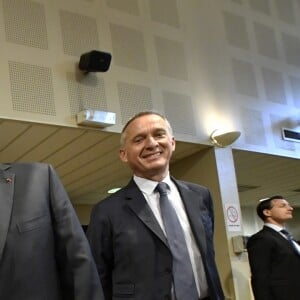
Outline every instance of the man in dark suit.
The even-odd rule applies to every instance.
[[[254,296],[256,300],[300,300],[300,286],[299,282],[300,274],[300,258],[299,254],[300,249],[299,245],[288,236],[284,226],[285,222],[291,219],[293,209],[289,203],[280,195],[276,195],[259,201],[257,208],[257,213],[264,223],[263,229],[250,237],[247,243],[247,247],[249,258],[250,267],[252,275],[251,281]]]
[[[15,300],[100,300],[104,299],[95,264],[85,235],[65,190],[53,168],[49,165],[40,163],[14,163],[12,164],[0,164],[0,272],[0,299]]]
[[[184,270],[177,266],[182,262],[171,246],[173,239],[165,235],[166,227],[162,217],[159,200],[159,193],[155,190],[158,183],[165,182],[169,187],[168,196],[176,213],[184,233],[185,244],[180,245],[179,250],[188,248],[188,256],[183,263],[189,266],[192,276],[190,281],[181,285],[182,289],[190,290],[189,286],[193,286],[195,294],[187,300],[207,299],[216,300],[223,300],[224,297],[218,274],[214,256],[213,235],[214,226],[213,205],[211,195],[208,189],[202,186],[177,180],[169,175],[169,164],[172,154],[175,149],[175,142],[170,124],[164,116],[154,112],[141,112],[128,121],[122,131],[120,155],[121,160],[127,163],[133,172],[133,177],[128,185],[106,199],[100,202],[94,207],[87,233],[95,259],[102,284],[106,300],[117,299],[153,300],[186,299],[185,295],[179,295],[176,280],[178,274],[185,276]],[[175,273],[175,263],[177,269]]]

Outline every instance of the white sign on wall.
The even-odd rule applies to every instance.
[[[228,231],[241,231],[241,215],[239,205],[237,205],[233,203],[226,203],[225,206],[225,217]]]

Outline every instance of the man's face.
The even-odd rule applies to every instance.
[[[175,149],[175,142],[174,137],[170,134],[170,129],[167,122],[159,116],[154,114],[142,116],[136,119],[129,124],[125,131],[125,137],[124,144],[120,150],[120,156],[121,160],[128,163],[135,175],[148,179],[157,180],[166,176],[169,168],[169,163],[172,153]]]
[[[293,209],[289,203],[286,200],[282,199],[273,199],[271,203],[272,205],[271,209],[267,209],[264,211],[265,215],[269,217],[269,219],[273,220],[275,222],[280,224],[286,221],[287,220],[292,219],[293,216],[292,215]]]

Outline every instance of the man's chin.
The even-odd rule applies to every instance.
[[[168,171],[168,167],[164,164],[158,163],[150,163],[152,164],[148,164],[145,169],[146,169],[148,173],[150,173],[154,175],[160,173],[164,173],[167,169]]]
[[[151,157],[153,158],[148,158],[144,160],[144,163],[145,167],[146,167],[150,169],[151,168],[160,168],[166,165],[166,160],[164,158],[160,157]]]
[[[153,162],[148,162],[147,167],[149,170],[153,169],[151,170],[156,170],[165,169],[166,167],[166,166],[165,162],[157,161],[151,161]]]

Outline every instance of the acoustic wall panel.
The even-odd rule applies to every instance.
[[[184,43],[177,41],[158,36],[155,36],[155,46],[158,63],[159,69],[159,75],[165,76],[176,79],[183,80],[188,80],[188,73],[186,63],[186,56],[184,47]]]
[[[232,64],[233,74],[235,82],[235,87],[237,92],[244,95],[252,97],[257,99],[258,97],[258,92],[255,73],[254,71],[254,67],[251,63],[244,61],[236,59],[232,59]]]
[[[293,102],[296,107],[299,108],[300,108],[300,77],[292,76],[293,75],[289,76],[289,81],[291,88],[293,98]]]
[[[140,15],[139,5],[138,4],[138,0],[121,0],[123,1],[117,0],[106,0],[106,3],[108,7],[114,9],[136,16]]]
[[[252,9],[257,12],[267,15],[269,15],[271,14],[270,1],[268,0],[249,0],[249,4],[251,8]]]
[[[280,72],[267,68],[262,68],[262,74],[265,91],[266,95],[266,99],[272,102],[277,103],[286,104],[286,95],[284,82],[282,74]]]
[[[196,135],[195,121],[194,117],[194,113],[191,96],[186,95],[168,91],[163,91],[163,100],[164,108],[166,115],[170,122],[174,131],[174,132],[193,136]]]
[[[144,41],[143,33],[138,30],[115,24],[110,24],[110,30],[112,41],[112,45],[114,57],[114,61],[116,65],[133,69],[146,72],[148,69],[147,59],[145,46]]]
[[[54,95],[52,79],[52,73],[50,68],[40,66],[21,63],[13,61],[9,61],[9,71],[11,86],[11,90],[13,110],[20,111],[37,113],[54,116],[56,113],[54,101]]]
[[[119,82],[117,83],[119,99],[120,103],[121,119],[122,124],[126,124],[127,120],[137,113],[141,111],[145,111],[153,109],[151,90],[149,87],[123,82]]]
[[[3,0],[3,11],[6,39],[7,41],[18,44],[37,48],[42,49],[48,49],[48,44],[46,22],[44,7],[42,4],[27,0]]]
[[[64,10],[60,10],[60,20],[64,54],[79,56],[85,52],[99,48],[99,38],[97,26],[97,21],[95,18],[81,14],[75,13],[68,11]]]
[[[162,1],[160,0],[151,0],[149,2],[151,18],[154,21],[171,26],[172,27],[179,28],[180,26],[178,10],[177,5],[177,1],[175,0],[164,0],[163,7],[162,5]]]
[[[246,143],[247,143],[259,146],[266,146],[267,142],[265,130],[263,114],[259,111],[258,110],[242,108],[241,111],[241,115],[243,130],[243,135],[245,139]]]
[[[275,30],[271,27],[267,25],[256,22],[254,22],[253,27],[254,27],[255,39],[257,47],[257,52],[261,55],[274,59],[278,59],[279,58],[279,54],[278,45],[276,38]]]
[[[238,15],[234,14],[230,12],[224,12],[223,14],[224,22],[226,33],[227,40],[230,45],[244,49],[249,49],[250,45],[249,41],[248,32],[246,24],[246,20],[242,17]]]

